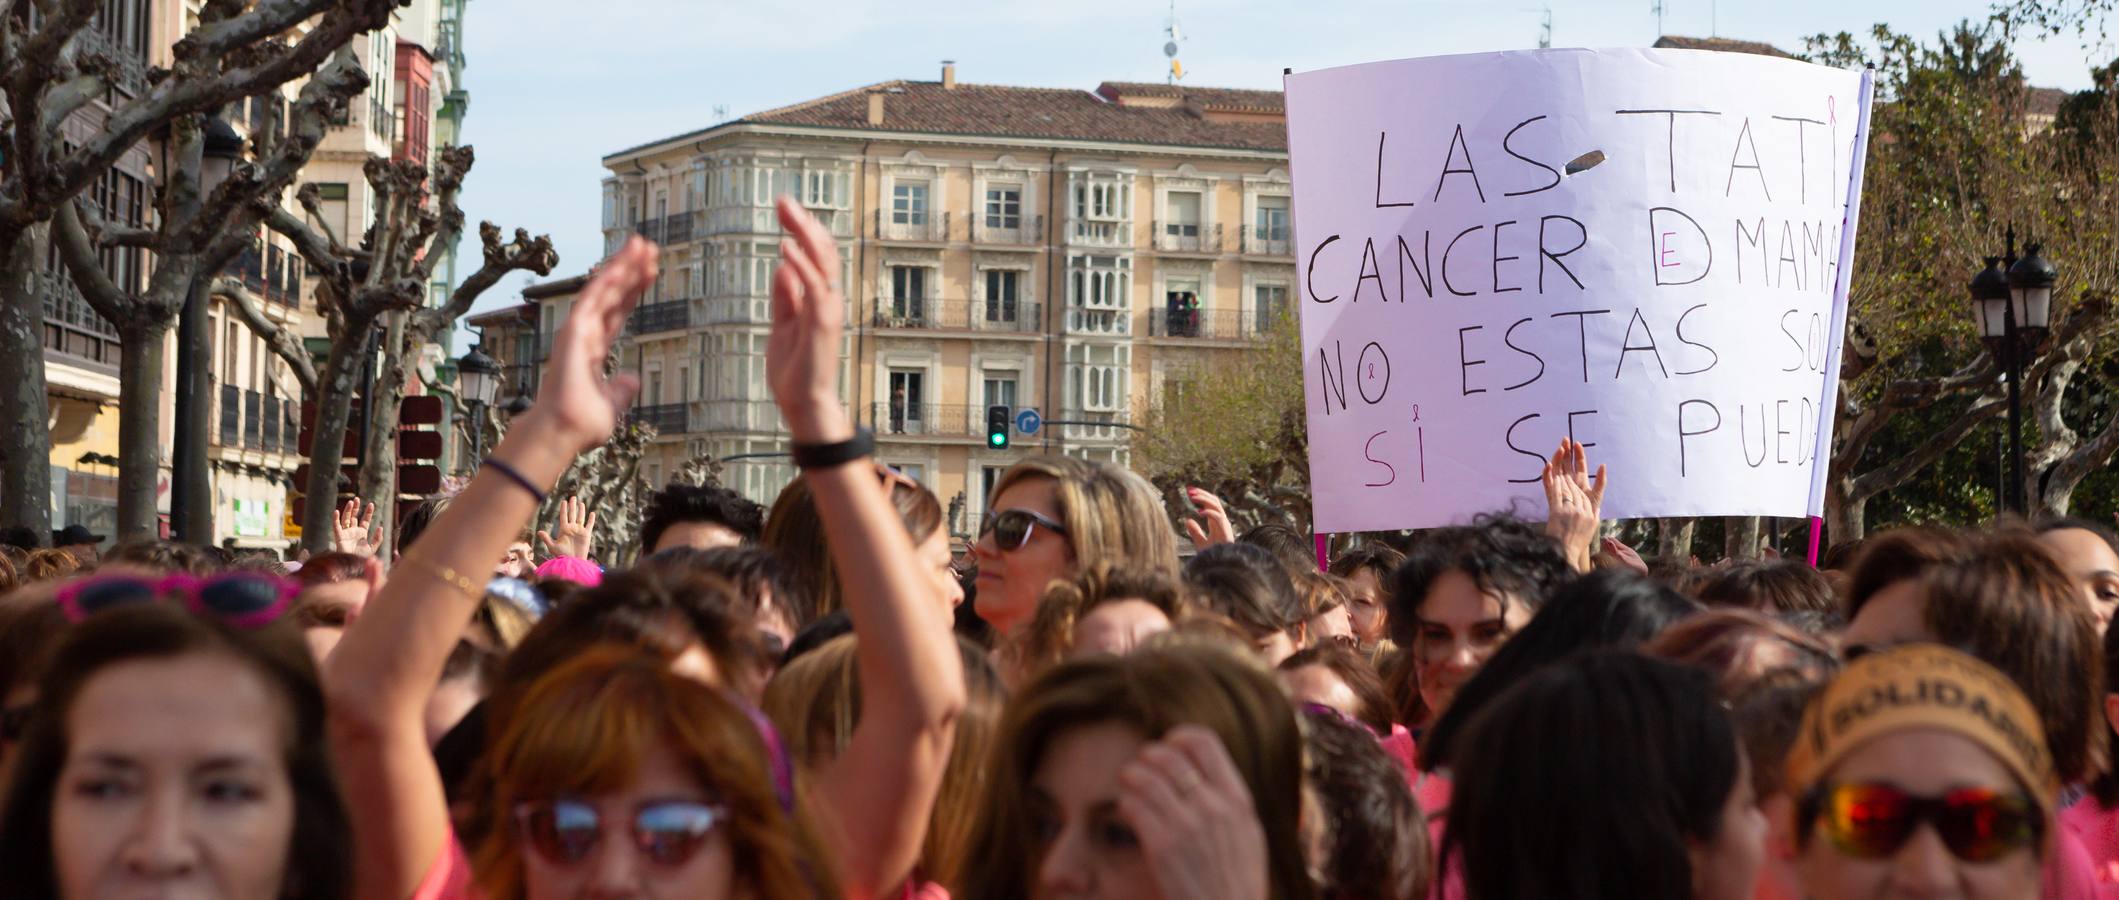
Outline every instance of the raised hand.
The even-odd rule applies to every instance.
[[[587,504],[577,498],[570,497],[560,501],[557,537],[540,529],[537,534],[548,556],[569,556],[585,560],[590,558],[593,532],[596,524],[596,514],[587,510]]]
[[[1607,536],[1602,539],[1601,546],[1605,552],[1618,560],[1621,565],[1644,575],[1650,574],[1649,567],[1635,549],[1614,537]]]
[[[781,262],[772,279],[772,329],[767,348],[767,374],[769,385],[796,442],[809,444],[837,442],[851,438],[854,432],[838,394],[838,374],[845,310],[838,282],[841,260],[830,231],[791,197],[780,197],[777,214],[787,236],[780,245]]]
[[[1550,509],[1545,532],[1560,543],[1570,564],[1580,573],[1593,569],[1592,550],[1595,541],[1606,482],[1606,468],[1599,464],[1593,482],[1588,473],[1586,451],[1579,442],[1565,439],[1545,466],[1541,478]]]
[[[1172,728],[1161,740],[1148,743],[1120,772],[1119,813],[1133,828],[1161,896],[1170,900],[1265,900],[1269,891],[1265,834],[1250,793],[1224,747],[1212,732],[1192,724]]]
[[[577,297],[571,312],[555,335],[534,407],[524,415],[535,415],[550,429],[571,457],[605,443],[640,386],[639,376],[628,373],[605,376],[605,360],[641,295],[657,276],[659,251],[652,243],[634,236],[617,254],[606,260]]]
[[[338,551],[372,557],[376,550],[376,536],[373,526],[375,507],[373,503],[362,504],[360,500],[349,500],[335,514],[334,545]]]
[[[1195,548],[1201,549],[1216,544],[1233,543],[1236,538],[1232,523],[1228,517],[1224,503],[1214,494],[1203,489],[1189,486],[1185,488],[1188,497],[1197,508],[1197,516],[1182,523]]]

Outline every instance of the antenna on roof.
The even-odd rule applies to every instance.
[[[1652,7],[1652,13],[1657,17],[1657,31],[1659,39],[1665,35],[1664,24],[1665,0],[1654,0]]]
[[[1175,0],[1171,0],[1166,28],[1166,42],[1163,47],[1164,54],[1171,61],[1167,78],[1169,84],[1175,84],[1185,76],[1181,63],[1177,58],[1180,42],[1184,41],[1175,12]]]
[[[712,108],[712,118],[717,123],[728,120],[729,107],[725,104],[715,104]]]
[[[1548,49],[1552,46],[1553,32],[1553,13],[1549,2],[1539,8],[1524,8],[1523,11],[1542,12],[1540,37],[1537,46],[1541,49]]]

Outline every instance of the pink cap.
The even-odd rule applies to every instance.
[[[539,578],[557,578],[573,582],[588,587],[599,586],[603,578],[603,572],[600,567],[584,559],[568,556],[559,556],[548,560],[537,568],[535,575]]]

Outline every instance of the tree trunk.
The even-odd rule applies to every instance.
[[[1868,496],[1855,499],[1842,498],[1838,503],[1827,502],[1824,512],[1826,535],[1826,548],[1847,542],[1865,538],[1865,510]]]
[[[1759,557],[1761,548],[1761,518],[1757,516],[1727,517],[1725,523],[1724,558],[1734,560],[1752,560]]]
[[[404,345],[405,311],[384,313],[383,357],[375,383],[363,390],[368,402],[369,425],[363,449],[358,493],[364,503],[374,503],[378,528],[378,557],[387,561],[391,555],[383,549],[393,547],[394,514],[397,492],[396,466],[401,407],[407,384]]]
[[[1693,518],[1662,518],[1657,522],[1657,553],[1659,557],[1683,565],[1691,559],[1697,520]]]
[[[326,359],[315,400],[318,406],[313,428],[309,478],[303,488],[305,507],[301,522],[303,547],[312,553],[330,552],[335,540],[334,516],[345,440],[359,366],[368,348],[367,338],[372,320],[363,319],[348,322]]]
[[[10,360],[3,376],[8,386],[0,396],[0,524],[28,527],[41,545],[51,530],[50,442],[43,344],[44,325],[43,286],[39,273],[43,258],[43,226],[29,226],[0,237],[0,333],[0,359]]]
[[[119,327],[121,346],[119,420],[119,463],[116,536],[119,541],[158,538],[156,496],[162,460],[159,426],[159,406],[168,324],[159,322],[139,321]],[[211,506],[215,499],[209,494],[189,501]],[[212,405],[203,401],[195,409],[200,416]]]

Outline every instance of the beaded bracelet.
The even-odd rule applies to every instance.
[[[400,564],[408,564],[456,588],[466,596],[475,600],[482,600],[485,592],[477,583],[448,566],[433,563],[416,554],[408,553],[399,555]]]
[[[486,457],[482,462],[482,466],[490,468],[518,484],[532,495],[541,507],[548,499],[547,493],[539,488],[528,478],[512,466],[492,457]]]

